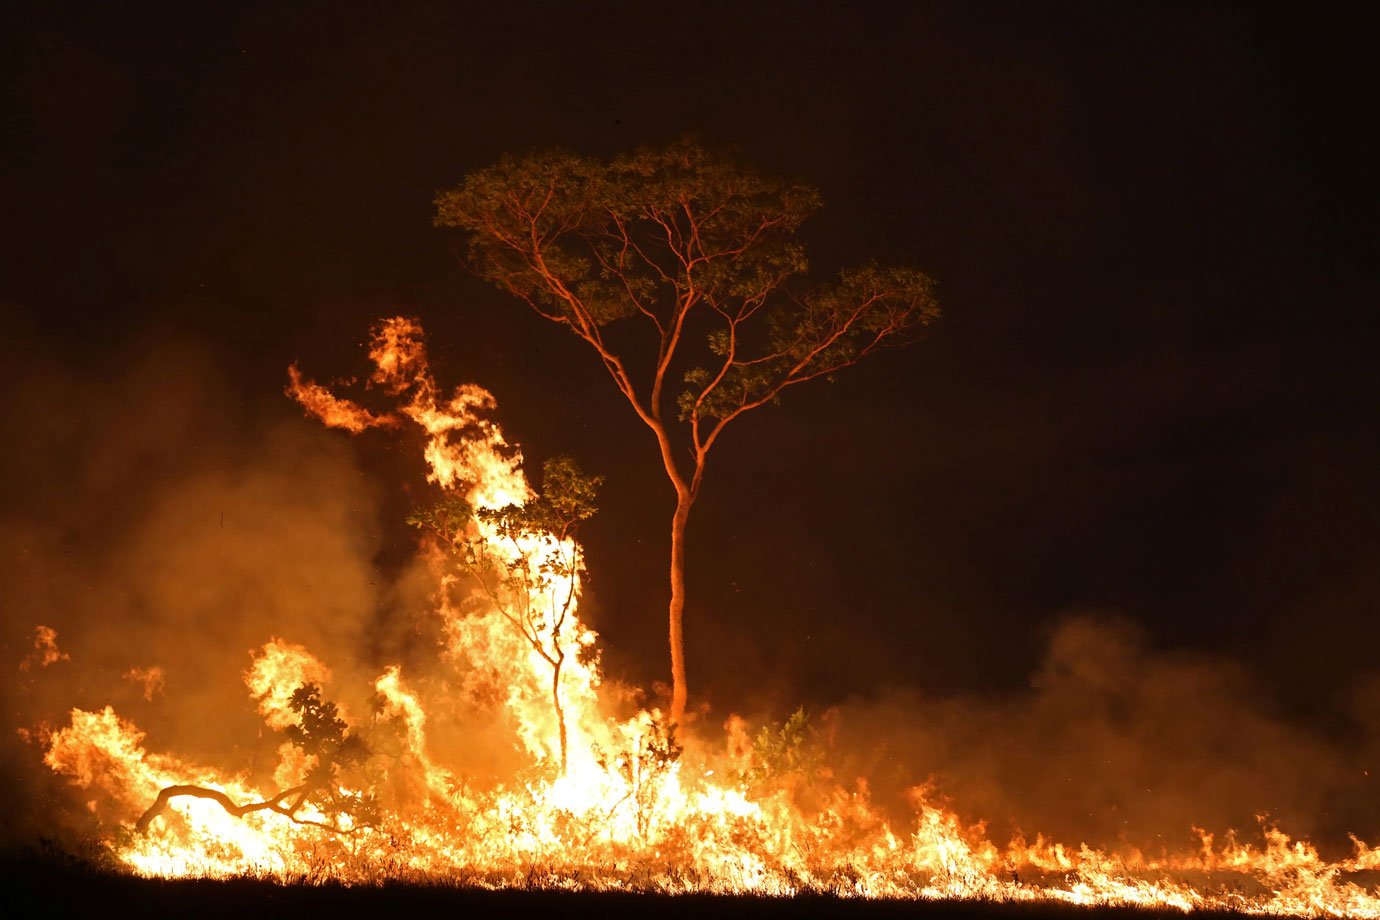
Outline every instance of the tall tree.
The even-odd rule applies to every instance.
[[[672,675],[671,721],[682,723],[688,695],[683,634],[686,528],[711,451],[728,425],[755,408],[776,402],[785,389],[845,368],[883,348],[909,342],[939,315],[931,280],[918,270],[867,264],[818,286],[801,283],[808,264],[796,230],[820,204],[819,193],[809,185],[761,171],[730,151],[708,149],[689,137],[660,147],[644,147],[606,162],[558,149],[504,158],[438,195],[435,223],[470,232],[469,261],[479,274],[524,301],[538,314],[569,329],[593,349],[619,390],[654,435],[677,502],[671,523],[669,629]],[[640,322],[642,335],[621,331]]]

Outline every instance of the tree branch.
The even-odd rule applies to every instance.
[[[305,785],[290,788],[282,791],[262,801],[238,805],[225,793],[219,790],[189,784],[166,787],[160,791],[153,804],[140,816],[135,825],[136,832],[147,834],[152,821],[166,811],[173,798],[187,796],[214,801],[233,817],[241,818],[250,813],[267,810],[280,814],[297,824],[316,827],[342,835],[354,834],[355,829],[348,829],[318,821],[298,817],[296,813],[303,806],[309,787]],[[284,805],[283,800],[296,795],[298,800],[290,806]]]

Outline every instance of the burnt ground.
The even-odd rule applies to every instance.
[[[105,870],[73,858],[41,853],[1,859],[0,918],[87,916],[256,920],[265,917],[391,920],[405,916],[484,917],[569,917],[736,918],[879,918],[1042,920],[1146,920],[1183,917],[1174,910],[1079,907],[1054,904],[1000,904],[988,902],[865,901],[819,896],[780,898],[752,896],[581,893],[532,889],[495,891],[436,884],[387,883],[352,887],[336,883],[288,885],[252,878],[221,880],[149,880]],[[1242,915],[1213,911],[1198,916],[1228,918]]]

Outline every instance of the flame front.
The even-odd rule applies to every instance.
[[[133,872],[153,876],[266,874],[285,881],[443,878],[483,886],[768,893],[826,892],[849,897],[962,898],[1233,909],[1259,913],[1380,917],[1380,893],[1359,881],[1380,866],[1380,852],[1357,842],[1352,857],[1332,861],[1267,824],[1259,846],[1200,832],[1200,848],[1180,853],[1106,852],[1037,837],[994,843],[981,826],[966,826],[930,789],[915,790],[913,823],[895,827],[870,800],[865,787],[844,787],[816,768],[788,779],[772,772],[772,753],[751,742],[740,719],[726,725],[727,745],[681,731],[672,739],[656,709],[631,712],[625,699],[602,683],[595,633],[578,619],[583,557],[573,536],[509,532],[479,514],[465,523],[466,551],[483,553],[527,591],[511,608],[453,565],[458,548],[432,533],[422,549],[433,574],[441,640],[439,673],[413,677],[399,665],[386,666],[372,684],[372,714],[339,711],[341,720],[369,737],[368,757],[341,763],[331,782],[338,801],[355,802],[366,792],[379,803],[374,819],[348,809],[334,815],[295,790],[319,782],[336,749],[283,742],[272,777],[252,778],[145,751],[142,731],[110,709],[71,712],[70,723],[47,736],[45,763],[80,787],[109,831],[108,846]],[[478,511],[521,505],[534,497],[518,454],[493,420],[494,397],[467,385],[444,399],[431,374],[420,327],[395,317],[377,327],[369,353],[375,368],[369,382],[398,401],[390,413],[370,412],[291,371],[290,394],[322,422],[354,432],[413,423],[422,429],[432,484]],[[333,671],[306,648],[270,636],[252,655],[244,683],[269,729],[289,732],[312,703],[298,692],[308,684],[330,689]],[[511,739],[507,776],[479,780],[454,757],[459,726],[483,722]],[[152,694],[164,689],[161,669],[149,664],[128,672]],[[34,666],[58,661],[55,634],[40,632]],[[157,813],[149,808],[168,789],[190,789]]]

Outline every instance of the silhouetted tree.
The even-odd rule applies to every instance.
[[[475,271],[589,344],[631,407],[653,433],[677,500],[671,524],[669,635],[672,669],[671,722],[682,722],[687,699],[683,630],[686,526],[712,449],[728,425],[751,410],[775,401],[788,387],[841,370],[884,347],[907,343],[939,315],[930,279],[918,270],[870,265],[842,272],[832,283],[811,286],[795,283],[807,268],[804,246],[794,237],[799,226],[820,204],[818,192],[807,184],[767,174],[727,152],[707,149],[690,138],[663,146],[645,147],[607,162],[560,150],[505,157],[437,196],[436,224],[470,232],[469,259]],[[640,340],[616,330],[639,321],[648,335]]]

